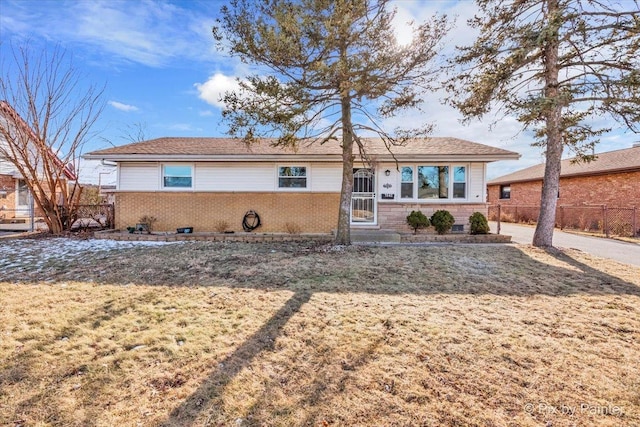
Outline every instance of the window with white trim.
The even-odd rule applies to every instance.
[[[400,191],[399,198],[405,200],[411,199],[416,201],[441,200],[446,199],[460,201],[467,200],[468,194],[469,165],[442,164],[438,165],[402,165],[400,169]]]
[[[307,188],[307,167],[303,166],[278,166],[278,188],[283,189],[290,189]]]
[[[414,180],[413,167],[404,166],[401,170],[401,196],[400,194],[401,199],[412,199],[414,192],[413,193]]]
[[[449,166],[418,166],[418,184],[417,195],[418,199],[445,199],[449,197],[448,193],[449,185]]]
[[[162,165],[162,184],[163,188],[192,188],[193,182],[193,167],[190,165]]]
[[[453,198],[462,199],[466,198],[466,166],[453,166]]]

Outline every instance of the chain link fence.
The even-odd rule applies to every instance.
[[[640,236],[640,209],[635,207],[610,207],[606,205],[559,205],[556,210],[556,228],[603,234],[607,236],[634,237]],[[490,221],[535,224],[541,207],[533,205],[497,205],[489,205],[488,217]]]
[[[0,231],[29,231],[42,229],[46,229],[46,224],[42,221],[38,221],[39,218],[32,214],[32,209],[28,208],[20,209],[9,209],[3,205],[0,209]]]

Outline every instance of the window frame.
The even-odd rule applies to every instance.
[[[452,164],[451,167],[452,172],[451,175],[451,200],[468,200],[468,189],[469,185],[468,184],[469,168],[467,165],[457,164]],[[464,183],[464,197],[455,197],[455,184],[459,184]],[[464,181],[456,181],[456,173],[455,168],[464,168]]]
[[[471,167],[471,163],[454,163],[434,162],[430,164],[425,163],[402,163],[398,165],[400,170],[397,180],[398,196],[397,202],[431,203],[433,204],[442,203],[465,203],[469,201],[469,183]],[[418,188],[419,184],[418,167],[448,167],[447,173],[448,177],[447,186],[447,198],[441,198],[437,197],[431,198],[419,198]],[[402,175],[402,170],[406,167],[411,168],[413,177],[412,188],[413,193],[411,198],[402,198],[402,184],[404,183]],[[454,197],[454,184],[463,182],[461,181],[455,181],[455,169],[459,167],[463,167],[465,171],[465,177],[464,181],[465,193],[464,197]]]
[[[400,168],[400,183],[399,187],[400,189],[399,200],[413,200],[415,197],[415,169],[413,166],[403,165]],[[403,184],[408,184],[411,184],[411,197],[403,197],[402,192],[403,192],[402,188]],[[406,167],[411,170],[411,181],[406,181],[403,179],[404,175],[403,171]]]
[[[160,166],[160,185],[162,190],[171,191],[180,191],[193,190],[195,187],[195,165],[192,163],[162,163]],[[189,186],[169,186],[165,185],[165,177],[184,177],[179,175],[168,175],[164,172],[166,167],[189,167],[190,171],[190,177],[191,181]]]
[[[451,183],[450,164],[416,164],[416,173],[417,177],[416,182],[416,188],[415,199],[419,201],[433,201],[450,200]],[[436,197],[420,197],[420,168],[426,168],[436,169],[437,177],[437,188],[434,187]],[[442,191],[442,185],[440,181],[440,174],[442,173],[446,174],[446,197],[441,197],[440,195]],[[445,167],[444,171],[441,170]]]
[[[500,185],[499,190],[499,199],[502,200],[510,200],[511,198],[511,184],[503,184],[505,185]],[[508,193],[503,192],[505,188],[508,188]],[[505,194],[509,194],[508,195],[506,198],[505,196],[504,198]]]
[[[294,191],[292,192],[301,191],[310,191],[311,187],[310,181],[311,169],[308,163],[292,163],[290,164],[277,164],[275,172],[275,189],[278,191]],[[287,179],[294,179],[305,178],[305,187],[280,187],[280,178]],[[292,176],[288,177],[280,175],[280,168],[304,168],[305,172],[305,177],[297,176]]]

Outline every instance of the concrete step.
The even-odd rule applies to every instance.
[[[401,237],[399,233],[391,231],[379,230],[365,229],[367,230],[355,230],[351,229],[351,239],[352,243],[401,243]]]

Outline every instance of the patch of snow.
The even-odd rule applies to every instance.
[[[49,262],[62,261],[66,259],[98,254],[143,246],[158,246],[170,244],[180,244],[184,242],[136,241],[120,241],[100,239],[91,239],[83,240],[63,238],[48,238],[44,239],[26,239],[4,240],[0,241],[0,269],[17,269],[30,268],[42,266]]]

